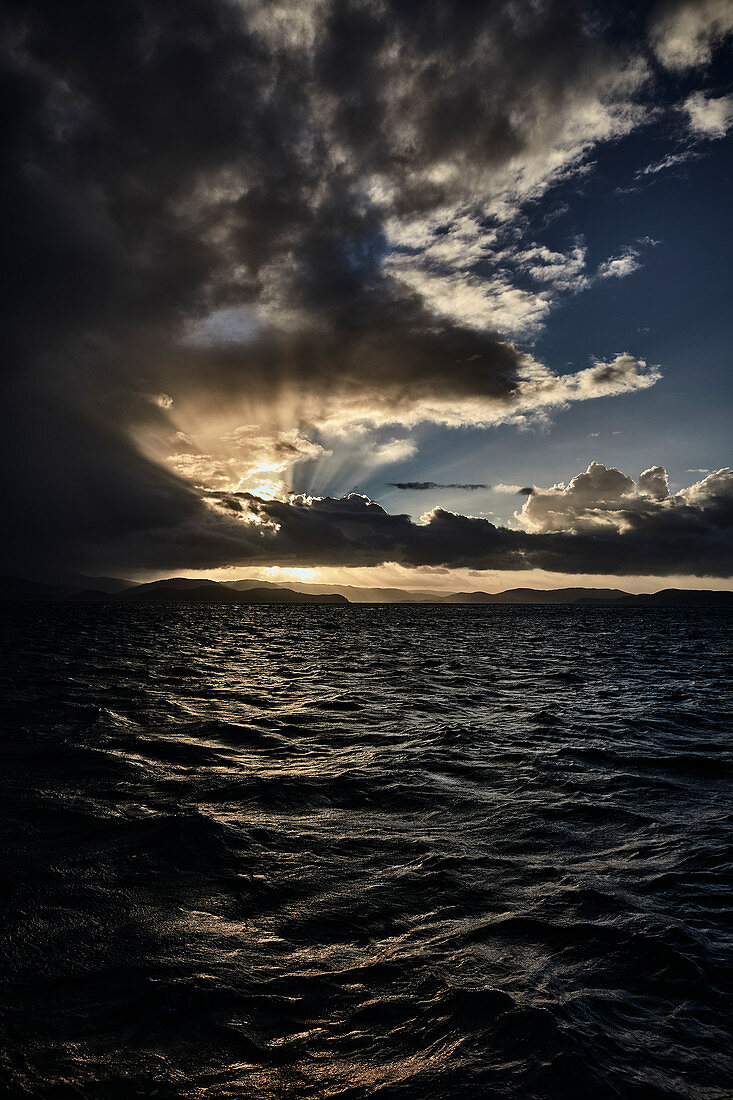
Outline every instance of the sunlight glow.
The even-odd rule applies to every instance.
[[[256,479],[252,487],[246,486],[241,480],[237,488],[244,489],[251,492],[256,496],[264,500],[283,500],[288,496],[289,490],[283,481],[270,479]]]
[[[320,570],[313,568],[292,568],[274,566],[270,567],[265,567],[258,571],[263,578],[275,582],[290,580],[295,580],[305,582],[320,580]]]

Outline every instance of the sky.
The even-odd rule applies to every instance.
[[[640,591],[672,586],[730,587],[733,574],[733,474],[731,463],[731,134],[733,130],[733,0],[660,0],[657,4],[408,0],[118,0],[8,1],[2,19],[3,347],[4,573],[33,576],[67,569],[143,579],[168,575],[255,576],[448,589],[601,585]]]

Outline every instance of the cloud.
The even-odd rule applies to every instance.
[[[629,247],[619,255],[608,259],[599,266],[598,275],[599,279],[616,278],[624,278],[638,270],[641,266],[638,250]]]
[[[659,501],[666,501],[670,499],[669,481],[666,470],[660,466],[656,466],[647,469],[640,474],[638,481],[638,486],[639,494],[649,496]]]
[[[487,484],[481,483],[438,483],[430,481],[414,481],[412,482],[390,482],[389,486],[402,490],[421,491],[441,489],[450,489],[474,491],[481,490],[485,490],[491,488]]]
[[[732,576],[733,568],[733,469],[724,469],[675,494],[669,493],[661,466],[643,472],[637,484],[624,472],[595,463],[564,486],[533,490],[519,516],[520,529],[497,526],[487,520],[435,508],[414,522],[407,515],[391,515],[375,502],[359,494],[336,498],[291,494],[283,499],[263,499],[251,493],[208,492],[201,498],[199,508],[171,527],[162,515],[157,528],[142,539],[133,531],[101,557],[99,546],[93,550],[94,558],[119,566],[132,562],[149,569],[208,568],[215,564],[242,565],[276,564],[284,567],[365,566],[391,562],[411,567],[469,568],[479,570],[540,570],[579,574]]]
[[[705,155],[707,142],[725,137],[733,123],[733,95],[719,96],[710,96],[700,90],[689,95],[676,109],[685,115],[687,120],[687,131],[680,136],[680,149],[666,153],[660,158],[637,170],[633,180],[638,184],[651,177],[652,180],[661,173],[680,168],[696,161]]]
[[[712,544],[730,540],[733,521],[733,470],[727,468],[709,475],[700,482],[671,494],[666,471],[662,466],[651,467],[640,474],[637,482],[616,468],[593,461],[584,473],[578,474],[566,485],[560,484],[548,489],[535,489],[515,518],[523,530],[536,534],[560,532],[575,535],[607,535],[612,533],[629,540],[658,537],[661,543],[665,538],[680,540],[678,547],[669,547],[670,556],[677,551],[684,557],[685,540],[694,535],[699,536],[707,525],[707,537]]]
[[[653,162],[638,170],[635,174],[635,180],[642,180],[646,176],[654,176],[699,158],[700,154],[699,150],[693,147],[688,147],[679,152],[666,154],[657,161]]]
[[[196,346],[225,346],[231,344],[235,345],[248,341],[257,331],[257,323],[251,311],[245,308],[235,306],[226,308],[215,309],[202,319],[193,319],[185,326],[182,336],[183,341]]]
[[[643,237],[638,240],[635,245],[627,245],[618,255],[610,257],[600,265],[596,273],[596,279],[603,280],[610,278],[624,278],[642,268],[643,252],[644,248],[655,248],[662,242],[649,237]]]
[[[505,276],[499,275],[489,278],[464,272],[443,272],[425,269],[412,257],[408,260],[393,257],[389,263],[389,270],[395,279],[417,295],[437,315],[466,326],[480,330],[499,331],[513,337],[521,338],[533,334],[543,326],[551,310],[550,296],[545,292],[530,292],[517,287]]]
[[[600,358],[579,371],[561,375],[516,342],[535,336],[562,295],[585,286],[585,247],[579,238],[550,250],[530,232],[529,214],[554,186],[587,176],[596,151],[641,127],[651,117],[644,43],[601,34],[580,7],[557,0],[526,6],[507,0],[455,9],[455,5],[337,0],[264,4],[223,0],[130,1],[124,5],[11,0],[6,6],[1,70],[5,101],[13,105],[2,136],[3,257],[9,276],[2,300],[5,376],[0,427],[10,533],[1,550],[6,567],[87,561],[94,545],[101,560],[184,562],[186,555],[239,560],[273,546],[267,521],[232,524],[238,498],[230,497],[228,522],[202,499],[201,490],[229,493],[252,482],[280,484],[291,467],[317,466],[336,439],[364,424],[389,432],[427,420],[451,426],[530,423],[574,402],[642,391],[660,379],[660,369],[628,353]],[[379,441],[373,456],[384,464],[414,453],[414,443],[396,437]],[[291,532],[310,532],[322,508],[290,505]],[[462,520],[435,519],[441,531]]]
[[[397,250],[386,259],[385,268],[398,283],[413,292],[439,316],[477,330],[495,330],[516,339],[534,338],[542,331],[551,313],[565,296],[576,295],[607,278],[622,278],[642,268],[645,249],[661,243],[645,237],[603,262],[594,274],[587,271],[587,250],[583,240],[578,240],[565,252],[534,243],[517,246],[515,226],[509,243],[496,228],[484,232],[464,214],[448,225],[429,229],[421,225],[411,247]],[[410,237],[400,237],[398,242],[404,246]],[[519,285],[529,280],[532,286]]]
[[[288,416],[325,434],[343,435],[366,425],[380,427],[399,424],[410,427],[425,421],[453,426],[487,426],[502,423],[525,424],[575,402],[639,391],[657,383],[662,371],[627,352],[566,375],[558,375],[530,354],[492,336],[455,325],[434,323],[426,330],[407,312],[398,327],[375,316],[369,325],[346,331],[289,335],[265,331],[244,346],[200,353],[197,348],[180,349],[158,368],[168,373],[169,388],[194,386],[198,416],[216,418],[239,406],[274,410],[274,417]]]
[[[246,486],[249,481],[260,479],[266,475],[283,474],[295,464],[328,456],[330,452],[295,429],[268,432],[266,428],[255,425],[242,425],[208,442],[216,443],[217,453],[193,452],[181,449],[167,456],[167,462],[174,471],[197,484],[234,490]],[[183,433],[177,433],[176,442],[180,442],[181,448],[191,446],[192,440]]]
[[[723,138],[733,123],[733,95],[714,97],[708,97],[702,92],[695,92],[685,100],[684,109],[688,115],[690,128],[696,134],[709,138]]]
[[[651,44],[662,64],[673,71],[683,71],[710,63],[713,52],[733,30],[733,6],[729,0],[672,0],[659,6],[651,22],[650,33]]]
[[[417,444],[412,440],[395,438],[382,443],[370,446],[364,458],[366,464],[371,466],[386,465],[404,461],[415,456],[417,452]]]
[[[537,283],[548,283],[557,291],[575,292],[580,289],[584,289],[587,284],[586,269],[586,249],[584,243],[579,241],[567,252],[554,251],[545,246],[534,245],[517,254],[515,260],[519,268],[523,270]]]
[[[173,405],[173,400],[167,393],[161,393],[150,395],[149,400],[155,405],[162,409],[170,409]]]
[[[535,532],[564,531],[578,532],[604,526],[616,527],[615,517],[636,492],[636,486],[632,478],[615,468],[607,468],[598,462],[592,462],[584,473],[576,475],[567,486],[560,484],[546,490],[535,489],[516,517],[523,529]]]

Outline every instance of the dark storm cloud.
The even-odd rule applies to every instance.
[[[422,491],[438,489],[451,489],[475,491],[478,490],[485,490],[491,487],[483,483],[438,483],[430,481],[420,482],[389,482],[390,486],[402,490]]]
[[[345,498],[291,496],[285,500],[264,500],[249,493],[208,492],[206,510],[169,525],[165,514],[154,531],[130,532],[124,542],[89,547],[90,560],[104,561],[106,568],[169,569],[271,563],[294,566],[371,566],[393,561],[403,565],[494,570],[542,569],[558,573],[662,576],[682,573],[724,577],[733,575],[733,470],[723,470],[674,495],[659,496],[659,468],[653,468],[653,478],[641,478],[638,490],[630,478],[625,488],[617,482],[627,476],[601,467],[590,490],[586,483],[552,491],[559,496],[566,492],[567,531],[548,524],[543,530],[511,529],[437,508],[415,522],[407,515],[392,515],[364,496],[353,494]]]
[[[5,366],[2,421],[8,535],[3,544],[4,569],[20,570],[47,563],[172,568],[284,557],[305,561],[493,562],[493,567],[512,567],[526,556],[527,536],[440,511],[424,525],[349,502],[278,503],[230,498],[213,509],[193,486],[141,454],[140,433],[165,433],[170,402],[145,397],[159,392],[221,404],[238,396],[268,397],[284,389],[357,402],[364,397],[386,413],[449,398],[489,399],[510,409],[522,388],[527,356],[499,337],[437,314],[424,297],[384,272],[386,219],[430,213],[446,201],[459,178],[469,182],[521,155],[540,159],[581,103],[591,119],[597,104],[623,98],[619,53],[591,31],[586,8],[564,0],[518,9],[514,2],[467,5],[456,19],[454,4],[295,3],[282,19],[271,5],[206,0],[8,1],[2,17],[0,190],[6,282],[0,303]],[[213,347],[180,340],[192,319],[231,305],[258,310],[254,336],[245,346]],[[628,359],[595,368],[566,397],[620,391],[639,384],[638,366]],[[605,117],[571,156],[617,132]],[[536,374],[531,384],[540,404],[555,381]],[[261,524],[241,523],[240,508],[256,512]]]

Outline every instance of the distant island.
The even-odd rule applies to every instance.
[[[287,585],[261,581],[243,580],[224,583],[206,579],[180,577],[141,583],[119,578],[65,574],[53,580],[42,580],[0,576],[0,600],[208,604],[252,605],[257,604],[317,604],[346,605],[358,603],[396,604],[400,603],[486,605],[549,605],[651,607],[675,607],[700,606],[733,609],[733,591],[667,589],[654,593],[634,594],[618,589],[567,588],[551,590],[520,588],[494,593],[479,591],[444,593],[392,588],[360,588],[356,586],[292,582]]]
[[[143,603],[265,604],[348,604],[349,600],[341,594],[302,593],[284,586],[255,586],[242,590],[215,581],[186,578],[178,578],[146,583],[122,582],[115,578],[99,578],[96,586],[94,578],[83,578],[90,584],[56,584],[6,577],[0,579],[0,599],[43,600],[74,600],[79,601]]]

